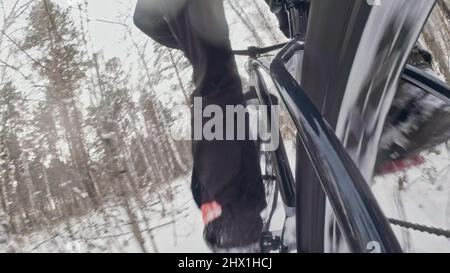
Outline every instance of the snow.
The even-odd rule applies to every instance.
[[[375,178],[373,191],[387,217],[411,221],[415,223],[443,228],[450,228],[450,155],[446,145],[441,145],[432,152],[423,153],[425,164],[407,172],[387,175]],[[134,253],[143,251],[134,235],[130,221],[121,200],[112,199],[102,209],[47,229],[28,234],[19,235],[9,239],[5,245],[5,239],[0,238],[0,252],[74,253],[123,252]],[[191,196],[189,185],[190,177],[184,177],[172,182],[172,186],[175,190],[173,203],[169,204],[165,214],[161,214],[162,206],[152,199],[146,200],[146,204],[141,210],[136,202],[132,202],[145,243],[145,252],[156,252],[150,240],[152,235],[158,251],[166,253],[199,253],[210,252],[202,239],[203,226],[200,213]],[[450,241],[445,238],[419,232],[392,227],[404,249],[409,252],[450,252]],[[281,230],[285,219],[285,213],[280,200],[279,208],[274,215],[272,230]],[[285,143],[291,167],[294,171],[295,161],[295,142],[291,140]],[[399,191],[399,177],[405,177],[407,182],[403,190]],[[287,238],[296,238],[290,223],[291,229],[287,229]],[[143,218],[142,211],[146,215],[147,223]]]
[[[138,253],[143,251],[133,232],[129,217],[121,201],[112,197],[102,208],[80,217],[70,219],[53,227],[27,234],[13,236],[7,240],[0,240],[0,253],[11,252],[36,253]],[[200,212],[192,198],[190,190],[190,177],[187,176],[172,182],[172,188],[175,189],[173,202],[169,205],[165,214],[161,213],[162,207],[157,201],[150,198],[144,202],[146,204],[142,210],[136,202],[132,202],[134,211],[137,215],[139,226],[145,241],[144,247],[146,252],[156,252],[151,242],[151,236],[153,236],[158,252],[167,253],[206,253],[211,252],[202,239],[203,225]],[[271,230],[281,232],[286,215],[280,197],[278,207],[274,215]],[[288,241],[295,241],[295,218],[289,218],[285,236]],[[286,145],[291,165],[295,160],[294,145],[293,141],[287,141]],[[143,218],[143,211],[149,224]],[[151,235],[147,230],[152,230]]]
[[[0,252],[49,253],[117,253],[121,252],[134,253],[143,251],[135,237],[125,209],[119,201],[111,201],[99,210],[82,217],[70,219],[67,223],[63,223],[45,230],[12,237],[6,245],[0,241]],[[147,206],[142,210],[134,202],[134,210],[138,217],[139,226],[145,241],[144,247],[146,252],[155,252],[150,236],[154,237],[158,252],[171,253],[183,252],[190,253],[210,252],[202,239],[202,233],[203,227],[200,212],[192,200],[188,183],[189,179],[187,177],[174,182],[178,189],[174,201],[165,216],[161,214],[161,205],[154,205],[155,200],[146,200]],[[143,218],[141,211],[145,212],[146,218],[150,224],[150,228]],[[147,231],[152,229],[152,235]]]
[[[444,229],[449,229],[449,221],[450,213],[449,209],[450,185],[449,152],[443,144],[439,149],[440,153],[428,153],[424,155],[427,163],[414,169],[409,170],[405,173],[393,174],[375,178],[373,191],[386,216],[392,218]],[[415,231],[394,227],[394,230],[404,250],[408,252],[450,252],[450,241],[446,238]],[[399,190],[399,185],[398,181],[400,177],[406,177],[407,182],[403,190]]]

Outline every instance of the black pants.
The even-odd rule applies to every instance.
[[[220,106],[224,111],[226,105],[240,105],[245,104],[242,90],[242,86],[229,40],[229,31],[224,12],[222,0],[140,0],[137,5],[134,18],[136,26],[159,43],[169,47],[182,50],[193,67],[193,78],[196,88],[194,96],[203,98],[203,107],[213,104]],[[211,141],[201,140],[193,142],[193,152],[194,166],[192,184],[193,193],[198,205],[213,201],[216,201],[225,208],[235,212],[252,210],[258,213],[266,206],[264,192],[256,148],[252,141]]]

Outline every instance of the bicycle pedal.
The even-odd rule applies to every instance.
[[[280,236],[274,236],[272,232],[265,232],[262,234],[261,241],[261,249],[262,253],[269,253],[273,251],[278,251],[281,253],[286,253],[288,250],[287,246],[284,245]]]

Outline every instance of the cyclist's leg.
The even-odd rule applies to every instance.
[[[178,44],[175,38],[171,32],[168,23],[165,21],[163,12],[162,11],[162,4],[161,0],[138,0],[137,2],[135,11],[133,19],[134,19],[134,23],[140,30],[153,39],[159,43],[165,46],[173,48],[179,48]]]
[[[234,247],[258,241],[262,226],[259,213],[265,206],[264,188],[262,182],[256,148],[252,141],[212,141],[201,140],[193,142],[194,169],[193,186],[199,205],[206,204],[216,201],[223,207],[223,216],[212,226],[221,230],[232,229],[232,234],[217,234],[212,236],[225,236],[232,235],[232,238],[219,238],[225,241],[224,247]],[[217,105],[224,110],[226,105],[241,105],[245,104],[242,92],[242,87],[229,40],[229,32],[222,1],[200,0],[178,1],[176,5],[169,1],[163,0],[169,2],[164,8],[165,17],[171,31],[176,40],[179,47],[192,64],[196,88],[194,96],[203,98],[203,107],[210,105]],[[214,241],[214,237],[209,240]]]

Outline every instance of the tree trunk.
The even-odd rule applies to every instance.
[[[439,67],[439,71],[443,76],[446,82],[450,84],[450,70],[449,53],[447,45],[443,45],[438,41],[446,42],[450,41],[450,31],[448,27],[448,22],[444,22],[449,20],[444,18],[443,13],[444,12],[440,7],[442,5],[438,5],[433,11],[422,33],[422,35],[426,45],[431,52],[433,56],[434,60]],[[439,32],[439,36],[435,35]]]

